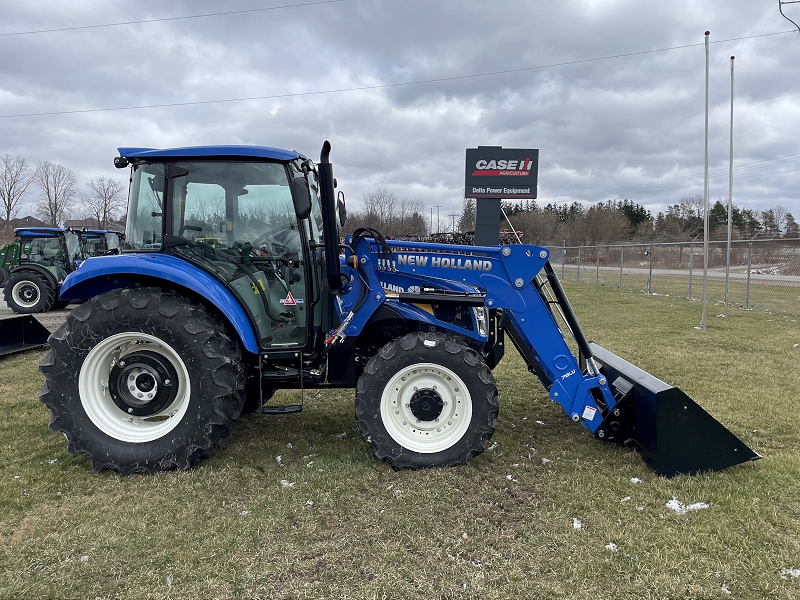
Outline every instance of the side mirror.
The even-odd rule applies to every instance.
[[[297,176],[291,179],[291,191],[296,215],[300,219],[308,219],[311,213],[311,200],[308,185],[304,176]]]
[[[344,227],[347,219],[347,213],[345,201],[345,196],[343,192],[339,190],[337,197],[337,208],[338,216],[340,227]]]

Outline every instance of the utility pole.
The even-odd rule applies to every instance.
[[[707,273],[708,269],[709,233],[709,214],[708,216],[709,194],[708,139],[709,119],[708,115],[709,97],[709,41],[710,31],[705,31],[705,68],[706,72],[705,77],[705,154],[704,189],[704,255],[702,313],[701,326],[701,331],[706,331],[707,305]]]
[[[458,216],[456,213],[450,213],[449,215],[451,218],[452,223],[452,227],[451,232],[454,233],[455,233],[455,217]]]
[[[434,206],[437,210],[437,233],[441,232],[440,231],[440,217],[439,208],[443,205],[434,205]]]
[[[731,76],[731,94],[730,117],[730,143],[729,176],[728,211],[727,236],[727,247],[726,264],[724,314],[726,318],[728,315],[728,303],[731,249],[732,227],[732,201],[733,179],[733,161],[734,143],[733,134],[734,114],[733,110],[734,90],[734,64],[735,56],[730,56]]]

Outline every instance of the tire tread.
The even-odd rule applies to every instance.
[[[438,333],[415,332],[396,339],[382,347],[368,362],[356,387],[355,412],[362,438],[367,442],[376,457],[387,462],[396,470],[410,469],[415,470],[432,467],[464,465],[469,459],[482,453],[486,443],[493,435],[499,410],[499,397],[493,375],[481,356],[460,339]],[[424,340],[437,340],[436,350],[441,349],[456,360],[460,356],[466,370],[474,372],[478,368],[478,380],[470,388],[473,405],[473,423],[461,439],[449,449],[437,453],[425,454],[404,449],[391,438],[384,428],[380,416],[380,403],[384,387],[394,373],[404,366],[403,362],[419,360],[434,362],[429,356],[432,350],[423,346]]]
[[[95,472],[110,469],[125,475],[136,473],[153,473],[175,469],[185,470],[196,464],[221,444],[237,421],[244,401],[241,350],[226,332],[225,323],[196,301],[154,288],[126,288],[114,290],[93,298],[71,311],[65,324],[49,337],[50,349],[41,362],[40,371],[46,378],[38,399],[51,410],[50,429],[64,434],[67,440],[67,451],[70,455],[81,454],[89,459]],[[173,435],[141,444],[127,444],[109,437],[95,428],[83,411],[78,393],[78,376],[83,360],[89,349],[101,340],[98,330],[116,326],[139,331],[138,327],[152,326],[154,320],[184,331],[184,348],[174,348],[181,356],[190,345],[201,350],[194,354],[202,364],[186,364],[191,378],[193,369],[197,369],[210,394],[198,399],[195,389],[190,402],[201,401],[208,404],[199,407],[205,418],[202,431],[187,431],[188,440]],[[170,308],[162,312],[162,305]]]

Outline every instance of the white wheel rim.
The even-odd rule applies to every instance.
[[[380,407],[383,424],[392,439],[408,450],[426,454],[440,452],[449,448],[459,441],[468,430],[472,417],[472,403],[469,391],[462,380],[451,370],[440,365],[429,363],[418,363],[405,368],[398,372],[384,389]],[[437,420],[419,420],[412,410],[412,399],[419,390],[434,390],[444,403]]]
[[[27,308],[32,308],[38,303],[41,293],[38,286],[30,280],[22,280],[15,284],[12,289],[12,295],[15,301],[20,307]],[[33,299],[34,300],[26,301],[22,295],[22,291],[26,287],[32,288],[35,292]]]
[[[164,436],[176,427],[186,413],[190,402],[191,390],[188,372],[182,360],[174,349],[154,336],[142,333],[128,332],[113,335],[100,342],[86,356],[79,374],[78,386],[82,406],[88,417],[103,433],[124,442],[141,443],[152,441]],[[142,351],[155,352],[171,363],[177,374],[178,392],[173,401],[157,413],[146,417],[135,417],[122,410],[114,401],[109,390],[109,379],[111,370],[115,364],[129,354]]]

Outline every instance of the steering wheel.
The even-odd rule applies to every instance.
[[[253,247],[258,248],[261,244],[265,242],[272,237],[274,239],[277,238],[279,239],[287,237],[285,235],[281,236],[279,234],[283,232],[290,232],[292,229],[291,225],[282,225],[268,231],[261,235],[252,242]],[[280,245],[285,246],[285,244],[278,242]]]

